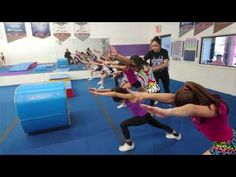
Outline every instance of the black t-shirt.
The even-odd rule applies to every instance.
[[[159,65],[163,64],[165,59],[169,60],[168,51],[165,49],[161,48],[160,52],[155,52],[152,50],[147,53],[144,57],[145,61],[146,61],[150,59],[150,66],[155,66],[155,65],[159,66]],[[160,72],[164,71],[168,71],[168,67],[164,68],[158,71],[160,71]]]
[[[71,56],[71,52],[70,51],[66,51],[64,55],[65,58],[70,58]]]

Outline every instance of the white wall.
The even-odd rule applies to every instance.
[[[213,26],[212,26],[199,34],[194,36],[194,30],[192,30],[180,38],[179,37],[179,23],[175,22],[167,22],[165,23],[152,23],[150,27],[149,39],[153,39],[153,36],[160,35],[171,34],[171,41],[180,40],[185,40],[186,38],[193,37],[199,40],[198,52],[197,57],[194,62],[186,61],[178,61],[170,60],[170,75],[171,79],[182,81],[194,81],[199,83],[208,88],[209,88],[236,96],[236,68],[229,67],[215,66],[199,64],[201,44],[201,37],[210,36],[222,35],[227,34],[236,34],[236,22],[224,29],[217,32],[213,34]],[[156,25],[161,25],[161,33],[156,33],[154,29]]]
[[[47,38],[43,39],[37,38],[32,36],[31,26],[29,22],[26,22],[25,24],[27,36],[24,38],[8,43],[7,42],[4,25],[1,21],[0,26],[0,51],[4,52],[6,59],[8,65],[13,65],[21,62],[36,61],[39,63],[55,62],[58,57],[63,57],[66,48],[69,48],[73,54],[75,50],[75,46],[72,41],[75,40],[79,42],[79,46],[83,46],[81,45],[89,40],[86,40],[83,42],[78,39],[72,34],[71,37],[64,42],[61,43],[63,44],[59,46],[58,39],[51,34],[51,36]],[[91,35],[89,38],[110,38],[110,42],[112,45],[117,44],[144,44],[148,43],[148,39],[149,26],[146,25],[146,23],[89,23]],[[52,34],[53,31],[53,25],[54,24],[50,23],[50,28]],[[73,29],[73,24],[74,23],[70,22],[67,24],[71,25],[71,29]],[[92,48],[93,43],[90,42],[90,46],[86,46]]]
[[[125,44],[145,44],[149,43],[149,35],[150,27],[151,23],[143,23],[145,22],[135,23],[125,22],[121,23],[115,22],[117,23],[108,22],[110,23],[101,23],[97,22],[99,23],[90,23],[91,30],[92,34],[91,33],[91,38],[110,38],[110,42],[112,45]]]

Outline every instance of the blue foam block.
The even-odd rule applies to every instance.
[[[24,84],[17,87],[15,91],[15,97],[14,99],[18,116],[20,120],[21,124],[23,128],[26,133],[31,133],[59,127],[66,126],[70,125],[70,121],[68,113],[68,107],[64,82],[46,82],[44,83]]]
[[[57,61],[57,67],[60,68],[68,68],[69,66],[69,64],[67,58],[58,58]]]

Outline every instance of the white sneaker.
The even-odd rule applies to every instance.
[[[124,152],[129,151],[134,149],[134,144],[133,142],[131,146],[126,143],[124,145],[120,146],[119,147],[119,151]]]
[[[101,84],[101,82],[100,80],[97,84],[99,84],[97,85]]]
[[[123,103],[119,105],[118,104],[117,109],[121,109],[122,108],[127,106],[125,105],[127,104]]]
[[[92,76],[91,78],[88,79],[88,81],[93,80]]]
[[[105,89],[103,88],[105,87],[101,86],[97,89]]]
[[[180,133],[179,134],[178,136],[173,135],[175,134],[170,133],[166,133],[166,138],[168,139],[172,139],[181,140],[181,136],[182,137]]]

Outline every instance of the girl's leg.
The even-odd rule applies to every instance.
[[[162,72],[161,78],[165,92],[166,93],[170,93],[169,84],[170,83],[169,74],[168,72],[164,72],[163,74]]]
[[[172,133],[174,130],[170,127],[166,125],[161,123],[157,120],[154,118],[148,113],[149,114],[144,115],[147,117],[148,121],[149,124],[157,128],[163,129],[167,131],[168,133]]]
[[[101,87],[100,85],[99,89],[104,89],[104,81],[107,76],[105,73],[101,75],[101,82],[100,80]]]
[[[116,87],[118,87],[119,83],[119,77],[121,76],[115,76],[114,78]]]
[[[157,120],[154,118],[148,113],[146,116],[147,116],[148,122],[151,125],[157,128],[163,129],[167,131],[168,133],[167,135],[166,133],[166,138],[171,139],[175,139],[179,140],[181,139],[181,135],[178,133],[173,129],[169,126],[161,123]]]
[[[134,144],[131,139],[130,136],[130,134],[128,128],[130,126],[136,126],[141,125],[146,123],[148,121],[144,118],[140,117],[135,117],[131,118],[122,122],[120,126],[121,126],[122,131],[125,138],[126,142],[125,144],[119,147],[119,150],[122,152],[124,152],[134,149]]]
[[[101,82],[103,75],[103,71],[101,71],[100,74],[100,81],[96,84],[101,84]]]
[[[129,89],[133,86],[128,82],[124,82],[120,84],[120,87],[123,88],[127,89],[128,87]]]
[[[129,126],[137,126],[142,125],[146,123],[147,123],[147,119],[136,116],[137,117],[133,117],[129,119],[125,120],[122,122],[121,122],[120,126],[122,130],[122,132],[126,140],[130,140],[130,133],[128,129]]]
[[[157,85],[159,82],[160,78],[158,73],[156,72],[152,73],[154,74],[154,78],[155,78]],[[155,102],[154,100],[150,100],[150,106],[154,106]]]
[[[96,71],[92,70],[91,73],[91,77],[87,80],[93,80],[93,73]]]

